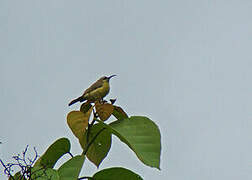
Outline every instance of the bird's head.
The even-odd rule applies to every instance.
[[[101,78],[103,79],[101,80],[109,82],[109,80],[113,77],[117,75],[112,75],[108,77],[105,76]]]

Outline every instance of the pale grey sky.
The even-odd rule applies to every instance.
[[[143,165],[127,147],[114,137],[111,151],[98,170],[114,166],[123,166],[138,173],[147,180],[156,179],[167,180],[252,180],[252,110],[251,82],[252,72],[252,1],[244,0],[240,1],[226,0],[219,1],[211,0],[150,1],[146,0],[130,1],[115,0],[109,1],[27,0],[19,1],[0,0],[0,112],[1,116],[0,139],[3,143],[0,147],[0,158],[9,162],[13,155],[21,152],[27,144],[31,147],[35,146],[41,155],[55,139],[65,136],[71,140],[73,154],[81,153],[81,149],[66,123],[66,114],[72,110],[78,108],[78,104],[70,108],[66,105],[73,98],[79,95],[94,81],[103,75],[117,74],[118,76],[111,81],[112,87],[108,98],[116,96],[118,105],[122,106],[129,115],[144,115],[150,117],[160,127],[162,138],[161,171]],[[95,166],[86,161],[81,174],[92,175],[97,171]],[[1,174],[0,179],[6,179]]]

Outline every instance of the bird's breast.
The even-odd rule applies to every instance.
[[[85,97],[87,100],[94,101],[99,100],[106,96],[109,92],[110,89],[109,84],[108,82],[104,82],[102,86],[93,90],[90,92],[86,94],[85,93]]]

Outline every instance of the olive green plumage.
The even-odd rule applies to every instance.
[[[69,103],[69,106],[77,102],[82,102],[86,100],[91,101],[89,102],[94,102],[98,100],[100,100],[108,94],[110,89],[109,82],[110,78],[114,77],[116,75],[113,75],[108,77],[104,76],[102,77],[90,86],[89,88],[84,91],[83,95],[73,100]]]

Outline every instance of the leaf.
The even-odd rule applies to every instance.
[[[44,167],[53,168],[59,158],[70,151],[70,141],[66,138],[60,138],[51,145],[46,151],[38,160],[35,164],[34,166],[40,166]]]
[[[114,121],[108,125],[104,123],[103,124],[106,128],[110,129],[112,133],[118,137],[121,141],[125,143],[134,151],[138,158],[140,160],[146,165],[160,169],[160,153],[161,149],[160,136],[160,132],[156,124],[148,118],[147,117],[139,116],[133,116],[131,117],[126,119]],[[98,122],[102,123],[102,121]]]
[[[95,138],[95,139],[89,147],[87,152],[86,155],[88,159],[92,162],[93,162],[98,168],[100,164],[107,155],[110,149],[111,145],[111,134],[109,130],[105,129],[103,125],[99,123],[94,125],[89,129],[89,135],[88,135],[87,131],[83,139],[84,143],[82,143],[80,142],[84,151],[86,150],[87,146],[87,135],[89,136],[88,139],[89,143]],[[98,133],[100,133],[96,138],[95,137]]]
[[[58,170],[58,175],[59,173],[60,180],[74,180],[78,179],[79,175],[83,165],[85,157],[84,155],[78,155],[65,162]]]
[[[126,118],[128,118],[128,115],[124,112],[122,108],[118,106],[114,106],[114,109],[112,114],[119,120]]]
[[[96,111],[98,115],[102,121],[106,121],[111,115],[113,112],[114,107],[113,106],[112,104],[107,104],[109,103],[102,104],[98,102],[95,103]]]
[[[141,116],[132,116],[132,117],[119,121],[112,122],[111,124],[112,128],[120,134],[119,138],[129,146],[136,154],[139,159],[146,165],[160,169],[160,162],[161,142],[161,137],[160,132],[157,125],[152,121],[149,118]]]
[[[93,179],[98,180],[130,180],[143,180],[139,175],[127,169],[119,167],[113,167],[115,168],[110,168],[102,170],[94,174]]]
[[[40,166],[36,166],[31,169],[31,178],[29,179],[34,180],[60,180],[59,177],[59,175],[57,171],[51,168],[44,168]]]
[[[81,138],[85,132],[88,125],[89,118],[92,111],[92,109],[91,107],[87,113],[84,113],[80,111],[71,111],[67,116],[67,121],[68,125],[72,131],[74,135],[78,138]]]
[[[90,103],[90,101],[87,101],[81,105],[80,110],[81,112],[85,113],[89,111],[89,110],[92,106]]]

